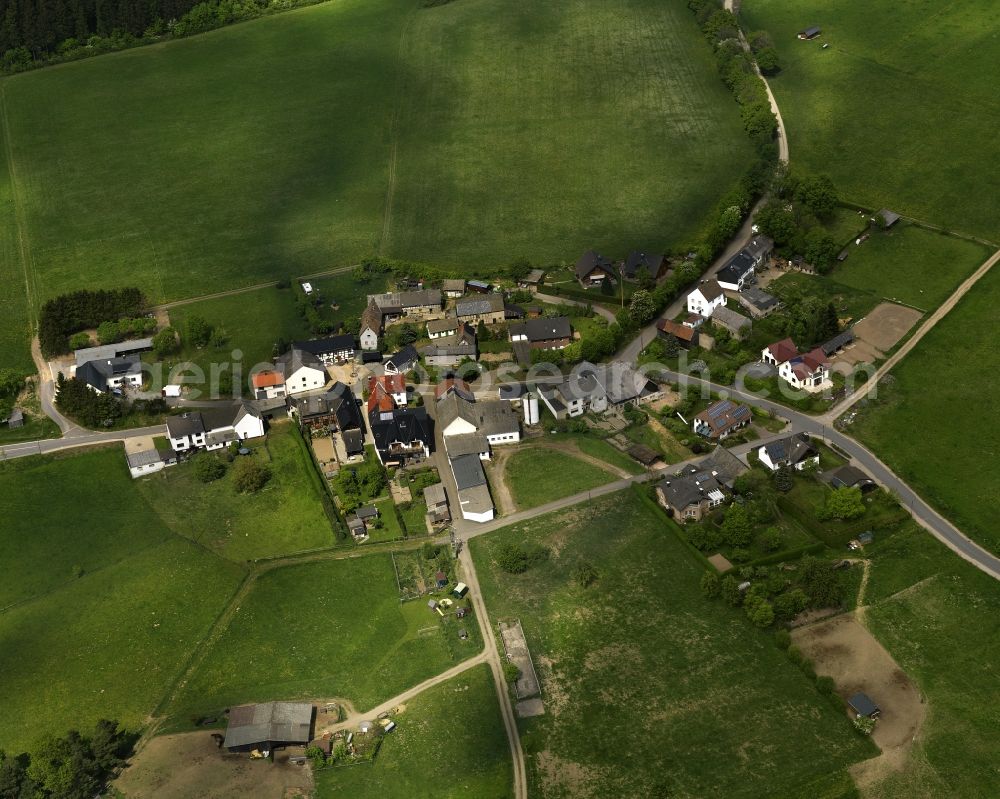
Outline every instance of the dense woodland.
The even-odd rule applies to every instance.
[[[24,46],[36,57],[42,53],[53,52],[67,40],[74,39],[83,44],[91,35],[109,36],[115,31],[122,31],[138,37],[161,21],[168,21],[182,16],[197,4],[199,0],[0,0],[0,53]]]

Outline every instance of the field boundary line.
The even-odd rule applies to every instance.
[[[396,181],[396,167],[398,159],[398,150],[401,106],[404,96],[403,85],[405,81],[402,65],[405,45],[418,9],[415,5],[403,24],[397,47],[396,64],[397,72],[395,97],[393,103],[393,111],[390,121],[390,134],[391,144],[389,157],[385,203],[383,211],[383,224],[376,251],[379,256],[383,255],[391,224]]]
[[[25,295],[28,313],[29,339],[36,323],[35,312],[35,300],[37,293],[36,276],[24,219],[24,207],[18,183],[16,165],[13,152],[12,137],[6,105],[6,83],[0,83],[0,119],[2,119],[4,144],[4,156],[7,164],[11,190],[11,198],[14,209],[14,220],[17,233],[18,246],[25,287]]]

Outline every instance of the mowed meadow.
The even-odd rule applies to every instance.
[[[374,254],[460,265],[501,265],[521,255],[540,262],[571,260],[590,245],[616,255],[631,247],[664,248],[690,239],[717,198],[736,181],[753,157],[735,105],[716,75],[711,56],[682,0],[578,0],[536,3],[464,0],[426,9],[416,0],[337,0],[186,39],[20,75],[1,82],[6,162],[1,172],[4,270],[16,311],[25,291],[33,311],[47,298],[71,289],[138,284],[153,301],[182,298],[348,265]],[[24,364],[27,319],[5,316],[1,362]]]
[[[996,64],[1000,56],[1000,5],[979,0],[910,0],[862,2],[839,0],[818,4],[810,0],[744,0],[740,14],[748,30],[765,29],[772,34],[783,65],[781,73],[770,81],[787,128],[792,162],[803,169],[829,174],[846,200],[874,207],[885,206],[928,222],[995,241],[1000,240],[1000,163],[996,158],[996,133],[1000,125],[1000,97],[996,90]],[[822,36],[810,42],[798,41],[796,32],[813,25],[822,27]]]

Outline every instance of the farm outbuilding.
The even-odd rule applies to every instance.
[[[803,30],[798,33],[798,38],[801,40],[810,40],[818,37],[821,33],[821,28],[817,26],[813,26]]]
[[[452,591],[457,597],[461,598],[465,596],[468,592],[468,586],[462,582],[459,582]]]
[[[875,702],[866,694],[862,692],[858,692],[849,698],[848,703],[852,710],[858,718],[867,718],[876,719],[880,716],[881,710]]]
[[[278,747],[305,744],[312,739],[314,708],[310,703],[270,702],[259,704],[247,705],[231,708],[224,746],[231,752],[246,752],[257,750],[267,753]]]

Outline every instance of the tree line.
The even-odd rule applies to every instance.
[[[0,65],[5,73],[19,72],[52,63],[65,62],[204,32],[233,23],[301,6],[317,4],[320,0],[159,0],[0,0]]]
[[[131,755],[137,736],[120,728],[117,721],[100,720],[88,736],[72,729],[62,737],[49,735],[29,753],[10,755],[0,749],[0,799],[89,799],[99,794],[106,783]]]
[[[108,321],[116,322],[122,318],[138,316],[146,305],[146,299],[141,290],[132,287],[112,290],[81,290],[59,296],[44,303],[39,315],[39,340],[43,355],[50,357],[68,352],[70,348],[70,335],[89,328],[96,328]]]

